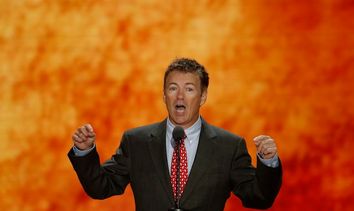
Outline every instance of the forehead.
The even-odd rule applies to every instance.
[[[166,79],[166,83],[167,85],[177,83],[175,84],[180,84],[180,83],[184,84],[188,83],[189,84],[200,85],[200,81],[199,77],[197,73],[184,72],[178,71],[173,71],[169,73]]]

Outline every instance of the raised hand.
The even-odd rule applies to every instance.
[[[94,131],[92,126],[89,124],[85,124],[76,130],[72,137],[73,142],[76,147],[81,150],[86,150],[92,148],[96,139],[96,135]]]
[[[275,142],[270,136],[264,135],[260,135],[256,137],[253,140],[255,144],[257,149],[257,153],[264,159],[270,159],[274,157],[276,155],[277,151],[277,147]]]

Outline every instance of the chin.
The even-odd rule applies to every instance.
[[[174,124],[181,125],[185,124],[187,120],[183,118],[184,119],[179,118],[175,118],[172,120],[176,123]]]

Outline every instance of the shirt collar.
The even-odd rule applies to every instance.
[[[201,117],[199,116],[196,122],[190,127],[184,130],[187,137],[187,140],[191,143],[196,139],[192,138],[200,134],[201,125]],[[173,130],[175,127],[175,125],[171,122],[169,118],[167,118],[167,128],[166,132],[171,139],[172,139],[172,134]]]

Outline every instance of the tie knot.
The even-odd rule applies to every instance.
[[[171,139],[171,144],[174,149],[177,145],[182,145],[183,144],[184,146],[184,141],[186,140],[187,136],[185,135],[180,139],[176,139],[178,140]]]
[[[175,140],[178,141],[182,139],[186,136],[184,130],[181,126],[176,126],[173,130],[172,135]]]

